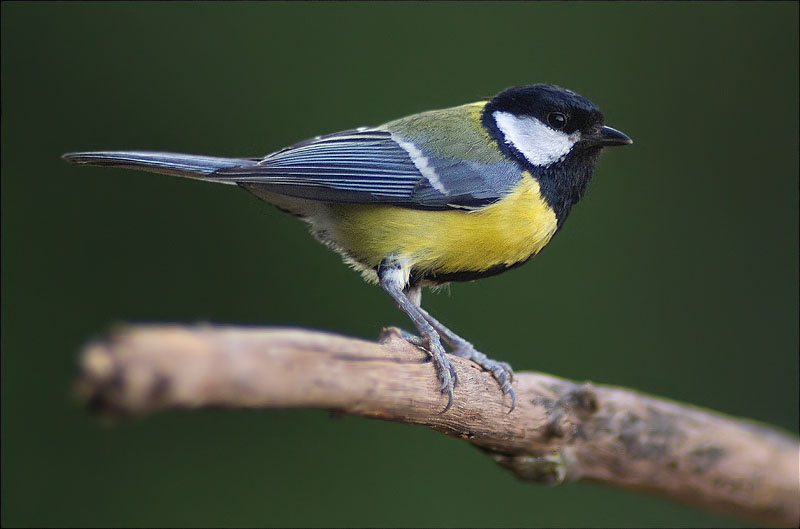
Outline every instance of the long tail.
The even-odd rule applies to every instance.
[[[114,151],[112,152],[89,152],[64,154],[62,158],[71,163],[81,165],[106,166],[134,169],[176,176],[230,184],[236,184],[234,180],[229,177],[217,177],[213,173],[220,169],[255,165],[258,161],[251,159],[212,157],[206,156],[174,153],[139,151]]]

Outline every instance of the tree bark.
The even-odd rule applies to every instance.
[[[519,400],[510,414],[510,397],[503,396],[492,376],[465,359],[450,356],[459,376],[452,408],[442,414],[446,401],[427,353],[401,339],[395,328],[386,330],[380,344],[310,330],[213,326],[139,325],[120,328],[107,340],[88,344],[82,354],[78,393],[93,408],[107,413],[142,414],[168,409],[205,407],[324,408],[375,418],[425,426],[472,443],[521,478],[535,482],[554,483],[584,479],[630,489],[657,493],[681,502],[765,524],[796,527],[800,518],[800,444],[797,437],[764,425],[618,387],[584,384],[539,373],[517,373],[513,384]]]

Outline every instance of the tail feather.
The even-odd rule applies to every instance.
[[[64,154],[62,158],[70,163],[82,165],[109,166],[134,169],[170,175],[231,184],[236,184],[232,178],[212,174],[221,169],[247,166],[257,164],[256,160],[248,159],[215,157],[174,153],[141,151],[110,151],[108,152],[88,152]]]

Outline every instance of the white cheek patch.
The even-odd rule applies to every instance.
[[[506,142],[520,151],[532,165],[541,166],[546,166],[563,159],[580,139],[580,132],[576,131],[570,134],[552,129],[534,117],[519,117],[506,112],[497,111],[492,114],[499,129],[503,133]]]

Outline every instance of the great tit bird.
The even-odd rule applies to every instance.
[[[512,411],[516,402],[510,365],[488,358],[421,308],[421,288],[492,276],[522,264],[541,250],[564,223],[572,206],[582,197],[602,148],[632,144],[630,137],[604,124],[604,117],[596,105],[577,93],[547,83],[507,88],[489,100],[415,114],[374,127],[363,127],[305,140],[261,158],[229,158],[141,151],[67,153],[62,158],[76,164],[123,167],[239,186],[270,203],[307,221],[314,236],[339,254],[368,281],[380,285],[414,324],[420,336],[406,335],[407,339],[429,351],[447,401],[444,412],[452,405],[457,376],[441,342],[449,344],[453,354],[469,359],[492,374],[504,393],[510,395]]]

